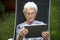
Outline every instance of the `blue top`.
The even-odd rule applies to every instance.
[[[17,32],[16,36],[16,40],[17,40],[19,35],[20,31],[24,29],[25,26],[32,25],[43,25],[45,23],[41,21],[35,21],[37,20],[34,21],[30,24],[24,23],[20,23],[22,24],[17,25],[16,34]],[[41,37],[30,38],[26,38],[24,36],[22,40],[43,40],[43,38]]]

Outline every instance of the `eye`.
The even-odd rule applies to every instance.
[[[27,13],[28,16],[30,13]]]
[[[32,14],[34,14],[33,12]]]
[[[32,12],[32,15],[36,13]]]

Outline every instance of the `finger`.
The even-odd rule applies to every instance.
[[[48,38],[48,36],[49,36],[47,32],[43,32],[42,35],[43,38]]]

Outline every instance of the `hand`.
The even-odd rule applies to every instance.
[[[42,31],[42,36],[44,40],[48,40],[49,36],[49,32],[48,31],[44,31],[43,33]]]
[[[19,34],[21,36],[26,36],[28,33],[28,29],[25,28],[22,30],[21,31]]]

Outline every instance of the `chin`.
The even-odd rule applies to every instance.
[[[35,20],[31,20],[28,22],[33,22]]]

